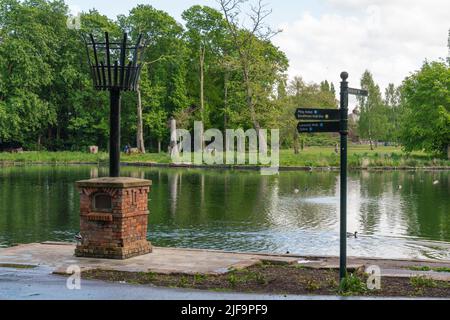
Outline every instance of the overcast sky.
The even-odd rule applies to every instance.
[[[383,89],[390,81],[398,85],[410,72],[419,69],[425,59],[434,60],[447,57],[448,52],[447,45],[448,31],[450,27],[450,0],[274,0],[265,0],[274,11],[268,22],[274,27],[280,28],[284,31],[274,39],[274,43],[286,53],[290,61],[289,77],[300,75],[308,82],[319,82],[326,79],[338,85],[340,72],[346,69],[350,74],[350,85],[358,88],[361,75],[366,68],[373,73],[375,80]],[[130,9],[138,4],[150,4],[169,13],[181,22],[181,12],[195,4],[207,5],[218,8],[215,0],[132,0],[122,1],[100,0],[66,0],[73,11],[85,11],[94,7],[113,19],[119,14],[127,14]]]

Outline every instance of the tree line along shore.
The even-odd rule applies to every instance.
[[[0,0],[0,150],[20,147],[26,150],[83,151],[92,144],[105,151],[108,145],[109,127],[108,93],[94,90],[83,38],[91,35],[100,42],[109,33],[111,39],[121,39],[126,31],[130,41],[135,41],[142,33],[148,45],[143,58],[143,65],[138,92],[126,92],[122,98],[122,144],[135,146],[142,152],[160,153],[170,145],[169,119],[175,118],[180,129],[192,130],[195,121],[203,121],[204,128],[231,129],[280,129],[281,148],[299,150],[303,146],[334,146],[338,140],[327,134],[306,135],[298,134],[294,114],[295,108],[338,108],[339,74],[331,75],[319,83],[309,83],[299,75],[288,74],[289,60],[285,53],[271,41],[279,33],[267,23],[271,11],[260,2],[252,1],[255,10],[251,10],[240,1],[217,0],[216,8],[196,5],[186,9],[178,21],[167,13],[149,5],[138,5],[128,12],[113,19],[94,9],[71,18],[65,1],[35,0]],[[350,136],[353,142],[366,142],[375,150],[378,140],[401,146],[405,152],[424,151],[430,156],[400,156],[397,149],[392,157],[379,156],[353,157],[354,162],[367,158],[374,164],[402,165],[402,161],[432,163],[434,159],[447,159],[450,142],[450,59],[443,58],[438,61],[426,61],[420,69],[412,72],[400,85],[389,84],[386,88],[380,88],[370,69],[360,75],[351,75],[352,82],[369,91],[369,97],[359,97],[350,119]],[[301,165],[310,162],[333,166],[337,161],[328,151],[309,160],[307,151],[297,159],[284,154],[282,161]],[[49,155],[41,153],[22,155],[16,159],[51,158],[65,158],[64,153]],[[80,19],[78,28],[69,27],[69,19]],[[164,156],[149,155],[142,158],[164,160]],[[87,155],[73,153],[71,157],[86,159]],[[444,46],[447,39],[441,39]]]
[[[369,146],[350,146],[349,153],[349,168],[445,168],[450,169],[450,160],[436,158],[423,152],[414,152],[409,154],[403,153],[401,149],[396,147],[379,147],[372,151]],[[12,163],[24,163],[75,164],[90,163],[107,164],[109,155],[105,152],[100,152],[97,154],[92,154],[85,152],[50,152],[42,151],[40,152],[6,153],[0,153],[0,160],[3,164]],[[309,147],[297,154],[292,150],[280,150],[280,167],[339,167],[339,154],[336,153],[334,147]],[[122,156],[122,162],[129,164],[155,164],[168,165],[173,162],[167,153],[152,153],[128,155],[124,153]]]

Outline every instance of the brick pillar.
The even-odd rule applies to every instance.
[[[137,256],[152,253],[152,245],[147,241],[148,205],[148,195],[152,181],[132,178],[100,178],[77,182],[76,184],[80,192],[80,234],[82,238],[81,243],[76,247],[75,255],[79,257],[86,257],[112,259],[126,259]]]

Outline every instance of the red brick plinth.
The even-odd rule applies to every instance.
[[[76,184],[80,192],[80,230],[81,240],[75,251],[76,257],[84,257],[114,259],[125,259],[153,252],[151,243],[147,241],[148,205],[148,196],[152,182],[148,180],[129,178],[100,178],[77,182]]]

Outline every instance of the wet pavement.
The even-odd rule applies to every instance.
[[[140,286],[108,282],[85,280],[81,279],[80,290],[69,290],[66,285],[68,278],[50,274],[52,268],[44,267],[39,267],[34,269],[24,269],[20,270],[8,268],[0,268],[0,299],[19,300],[187,300],[297,300],[340,299],[337,297],[292,296],[227,293],[212,292],[192,290],[161,288],[149,286]]]
[[[248,253],[226,252],[210,250],[204,250],[155,247],[153,253],[125,260],[113,260],[89,258],[79,258],[74,256],[75,244],[71,243],[57,243],[47,242],[22,245],[8,248],[0,249],[0,265],[23,265],[46,266],[52,268],[52,272],[66,275],[68,266],[79,266],[82,271],[97,269],[130,272],[151,272],[167,274],[173,273],[192,274],[225,274],[231,269],[237,269],[249,267],[262,261],[267,261],[279,263],[298,264],[311,268],[328,269],[339,269],[339,257],[303,257],[292,255],[281,255]],[[450,281],[450,272],[430,271],[437,268],[446,268],[450,271],[450,261],[422,260],[401,260],[348,257],[348,267],[351,271],[357,269],[364,271],[370,266],[378,266],[381,271],[381,276],[388,277],[402,277],[425,276],[441,281]],[[421,266],[431,268],[428,272],[413,270]]]
[[[218,301],[237,300],[275,300],[279,301],[286,300],[373,300],[373,298],[344,297],[332,296],[313,296],[252,294],[230,293],[226,293],[179,289],[162,288],[147,286],[140,286],[108,282],[85,280],[81,279],[81,290],[69,290],[66,285],[68,278],[51,274],[51,268],[47,267],[38,267],[33,269],[21,269],[19,273],[17,269],[7,268],[0,268],[0,300],[151,300],[179,300],[183,301],[208,300]],[[394,298],[377,298],[377,300],[397,300]]]
[[[112,300],[303,300],[329,300],[364,299],[370,300],[373,298],[345,298],[334,296],[292,296],[257,294],[225,293],[191,290],[162,288],[81,279],[81,290],[71,290],[66,287],[68,277],[59,276],[55,274],[72,274],[68,267],[74,266],[82,270],[97,269],[136,272],[179,273],[192,274],[215,274],[226,273],[232,268],[244,268],[262,261],[268,261],[303,265],[310,268],[327,269],[338,269],[339,258],[335,257],[303,257],[288,255],[278,255],[243,253],[236,253],[202,250],[166,248],[155,248],[154,253],[126,260],[87,259],[74,257],[75,244],[66,243],[44,243],[42,244],[32,244],[0,249],[0,299],[39,300],[71,300],[75,299]],[[401,277],[426,276],[437,280],[450,281],[450,272],[413,271],[411,267],[425,266],[429,268],[450,267],[450,261],[424,261],[353,258],[349,257],[348,268],[365,270],[370,266],[378,266],[381,270],[381,277]]]
[[[293,263],[297,261],[296,257],[269,255],[262,255],[247,253],[234,253],[217,251],[169,248],[153,248],[153,253],[124,260],[114,260],[91,258],[80,258],[74,256],[75,244],[69,243],[55,243],[48,242],[22,245],[0,249],[0,266],[4,264],[41,265],[52,267],[55,273],[66,273],[67,268],[74,265],[78,266],[84,271],[92,269],[102,269],[129,272],[152,272],[169,274],[170,273],[197,274],[220,274],[227,273],[231,268],[236,269],[252,266],[263,259],[276,262]]]

